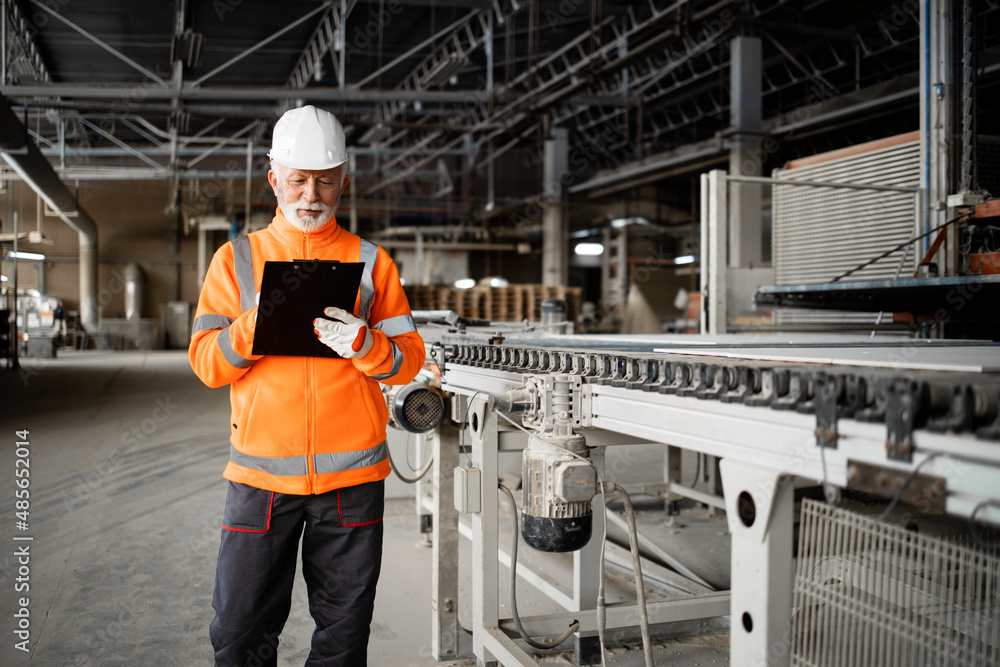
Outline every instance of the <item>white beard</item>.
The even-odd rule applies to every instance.
[[[335,208],[320,202],[309,202],[301,201],[293,203],[286,203],[279,189],[279,207],[289,223],[304,233],[316,231],[322,228],[328,223],[335,213]],[[322,214],[316,217],[310,216],[300,216],[297,211],[304,210],[318,211]]]

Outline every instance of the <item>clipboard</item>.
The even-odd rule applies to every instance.
[[[264,265],[253,346],[253,354],[341,358],[338,354],[319,341],[314,331],[313,320],[325,316],[323,312],[326,307],[334,306],[353,312],[365,263],[315,260],[267,261]]]

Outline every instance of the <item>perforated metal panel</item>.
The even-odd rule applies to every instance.
[[[393,417],[400,426],[408,431],[416,433],[423,433],[432,429],[442,420],[444,412],[444,404],[441,395],[431,387],[418,383],[414,383],[399,390],[392,405]]]
[[[848,190],[775,184],[772,191],[772,259],[778,285],[824,283],[911,238],[914,234],[917,206],[913,193],[866,190]],[[774,170],[774,179],[866,184],[914,188],[919,185],[919,140],[911,140],[859,152],[788,169]],[[901,251],[847,277],[844,281],[885,279],[913,274],[924,245],[915,244],[900,267]],[[781,310],[775,312],[775,323],[874,323],[877,315],[869,313],[844,313],[825,311]]]
[[[937,666],[986,667],[1000,664],[1000,558],[962,542],[964,536],[952,539],[925,536],[911,530],[807,499],[802,506],[799,553],[795,577],[792,667],[910,667]]]

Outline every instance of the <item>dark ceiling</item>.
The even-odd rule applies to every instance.
[[[459,184],[445,196],[450,205],[472,216],[487,195],[487,168],[492,161],[516,173],[497,180],[497,200],[514,200],[538,193],[540,143],[555,126],[568,129],[571,150],[587,159],[570,163],[582,192],[602,194],[695,171],[726,157],[730,110],[731,39],[739,34],[761,38],[763,131],[781,143],[768,157],[770,167],[800,155],[914,129],[918,122],[919,25],[917,0],[826,1],[822,0],[655,0],[627,3],[575,0],[334,1],[192,0],[159,3],[124,0],[5,0],[5,76],[1,89],[64,178],[163,178],[183,189],[186,180],[244,176],[249,139],[255,174],[264,174],[271,127],[282,110],[303,102],[325,106],[340,116],[357,157],[357,182],[364,198],[440,199],[442,178]],[[998,0],[984,0],[974,4],[978,131],[997,135]],[[642,178],[628,178],[630,167],[650,164]],[[602,178],[616,184],[611,190],[585,186]]]

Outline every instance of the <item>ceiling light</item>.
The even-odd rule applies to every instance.
[[[454,281],[454,287],[458,289],[470,289],[476,285],[476,280],[469,278],[465,278]]]
[[[689,264],[696,261],[696,257],[693,255],[686,255],[684,256],[676,257],[673,262],[677,265]]]
[[[611,220],[610,224],[612,228],[618,229],[633,225],[644,226],[652,226],[652,223],[646,218],[642,216],[631,216],[627,217],[617,218]]]
[[[45,255],[36,253],[26,252],[8,252],[8,258],[10,259],[33,260],[40,261],[45,259]]]
[[[594,256],[601,255],[604,251],[604,246],[600,243],[580,243],[575,246],[575,254],[585,256]]]

